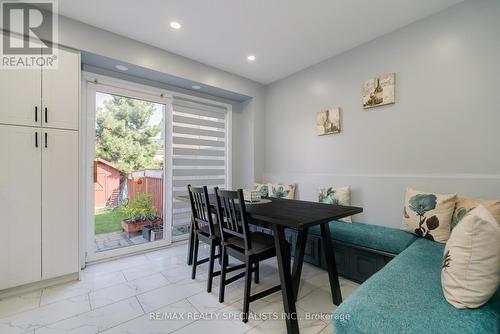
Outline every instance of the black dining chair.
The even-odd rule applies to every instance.
[[[210,207],[208,191],[207,187],[193,187],[188,184],[188,191],[191,205],[194,236],[194,243],[192,269],[192,279],[196,279],[196,270],[198,265],[209,262],[207,288],[207,292],[211,292],[213,277],[219,275],[221,272],[214,272],[214,262],[216,258],[220,258],[221,254],[221,244],[220,229],[218,225],[214,224]],[[210,246],[209,257],[198,261],[198,249],[200,240]],[[214,253],[217,246],[219,249],[219,255]]]
[[[244,199],[242,190],[234,191],[226,191],[215,188],[216,199],[217,203],[217,220],[221,231],[220,233],[222,241],[222,259],[220,281],[219,302],[224,302],[225,286],[245,276],[245,282],[243,308],[243,322],[248,322],[249,303],[280,290],[280,285],[274,287],[251,296],[251,279],[252,273],[255,273],[255,283],[259,283],[259,262],[276,256],[276,250],[273,237],[267,234],[260,232],[250,232],[246,212]],[[228,256],[230,255],[245,264],[245,271],[230,278],[226,279],[226,275],[228,271]]]

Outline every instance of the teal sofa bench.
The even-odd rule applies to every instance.
[[[486,304],[477,309],[456,309],[445,300],[441,286],[441,273],[444,244],[437,243],[426,239],[418,239],[382,269],[365,282],[346,300],[337,308],[333,315],[333,324],[336,334],[359,333],[381,334],[394,333],[415,334],[425,333],[429,334],[436,333],[487,334],[500,333],[500,291]]]
[[[340,221],[331,221],[329,225],[332,244],[334,249],[336,266],[338,274],[353,281],[361,283],[370,277],[379,270],[416,240],[416,236],[400,229],[356,222],[348,223]],[[319,226],[314,226],[309,229],[308,237],[306,243],[304,261],[326,269],[326,260],[323,255],[321,235]],[[286,237],[291,244],[292,256],[295,249],[296,235],[296,230],[286,230]],[[267,233],[273,233],[268,229],[261,226],[251,226],[251,230]]]
[[[399,229],[369,224],[365,224],[356,222],[348,223],[340,221],[333,221],[329,223],[332,244],[334,248],[336,265],[339,275],[357,282],[363,282],[383,267],[397,255],[403,251],[418,238],[414,235]],[[306,254],[305,261],[326,268],[326,261],[323,256],[319,227],[315,226],[309,230],[308,247],[306,247]]]
[[[366,248],[377,250],[395,255],[400,253],[413,243],[417,238],[416,236],[400,229],[356,222],[348,223],[340,221],[333,221],[329,223],[331,239],[347,244],[355,245]],[[320,235],[320,230],[319,226],[315,226],[310,229],[310,233],[314,235]]]

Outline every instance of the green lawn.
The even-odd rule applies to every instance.
[[[126,218],[123,212],[123,208],[112,208],[114,209],[106,208],[95,209],[95,234],[99,234],[112,232],[117,231],[121,231],[121,221]]]

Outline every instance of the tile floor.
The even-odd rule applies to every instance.
[[[91,334],[98,333],[128,333],[132,334],[149,333],[200,333],[213,331],[219,334],[256,333],[286,333],[284,321],[274,319],[283,311],[281,291],[250,304],[251,311],[256,312],[246,325],[239,318],[242,307],[243,279],[228,286],[224,303],[218,303],[218,278],[214,282],[213,293],[207,294],[206,289],[207,264],[200,266],[196,280],[190,280],[191,267],[186,266],[187,243],[161,250],[89,266],[82,273],[82,280],[52,287],[18,296],[0,300],[0,333],[60,334],[65,333]],[[305,263],[297,308],[301,333],[334,333],[328,318],[335,307],[331,301],[327,272]],[[252,292],[256,292],[276,284],[278,280],[275,258],[261,264],[261,284],[252,284]],[[341,279],[341,289],[345,300],[359,285],[355,283]],[[201,251],[206,254],[208,250],[202,246]]]

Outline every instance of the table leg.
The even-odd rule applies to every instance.
[[[308,228],[306,228],[297,231],[297,240],[294,259],[292,272],[293,282],[294,300],[296,301],[298,299],[298,295],[300,283],[301,274],[303,265],[305,250],[308,232]]]
[[[328,222],[321,224],[321,234],[324,253],[328,271],[330,286],[332,295],[333,303],[338,306],[342,301],[342,297],[339,283],[337,270],[336,266],[334,253],[330,236],[330,231]]]
[[[275,244],[277,256],[277,260],[280,279],[281,288],[284,307],[286,325],[288,334],[298,334],[299,330],[293,288],[293,282],[290,270],[290,253],[287,241],[286,240],[284,232],[284,227],[277,224],[273,226]]]
[[[192,265],[193,261],[193,253],[194,237],[195,237],[194,233],[193,218],[191,218],[191,222],[189,228],[189,242],[188,246],[187,263],[188,265]]]

